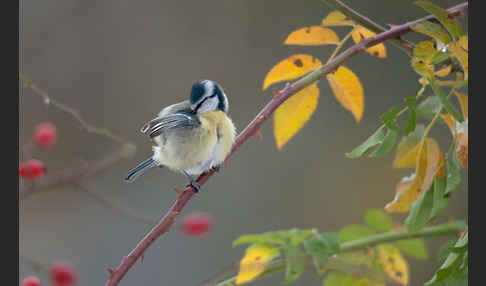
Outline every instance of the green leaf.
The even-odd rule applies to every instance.
[[[388,231],[392,229],[393,228],[393,224],[390,216],[382,210],[380,209],[371,209],[366,212],[364,218],[365,222],[371,227],[378,231]]]
[[[320,273],[323,271],[323,267],[326,262],[330,252],[328,248],[326,243],[319,237],[314,237],[312,238],[307,240],[303,242],[304,248],[307,253],[308,254],[313,257],[314,262],[318,273]]]
[[[287,232],[288,231],[274,231],[276,232],[271,231],[273,232],[268,232],[260,234],[249,234],[243,235],[236,239],[233,243],[233,247],[244,244],[259,243],[266,243],[274,245],[284,245],[287,243],[286,238],[288,237]]]
[[[396,107],[392,107],[392,108],[380,116],[380,120],[384,123],[387,128],[390,129],[394,130],[398,129],[398,126],[396,122],[396,117],[399,111],[398,110]]]
[[[414,233],[419,230],[423,228],[429,219],[432,208],[433,200],[433,188],[434,184],[432,183],[430,188],[423,192],[416,201],[412,203],[411,208],[409,214],[404,223],[406,229],[408,233]]]
[[[333,232],[329,232],[327,233],[323,233],[320,235],[321,239],[325,242],[331,255],[334,254],[336,254],[340,252],[340,240],[339,235]]]
[[[430,63],[432,58],[433,58],[440,52],[434,47],[434,43],[431,41],[424,41],[417,43],[413,49],[413,54],[417,59]]]
[[[443,177],[435,177],[433,182],[434,186],[433,195],[433,204],[430,216],[431,219],[435,217],[441,211],[445,208],[448,202],[449,198],[450,197],[445,195],[446,185],[446,178],[445,176]]]
[[[375,133],[370,136],[367,140],[350,152],[345,154],[347,158],[356,158],[360,157],[367,151],[372,147],[382,142],[385,136],[385,132],[384,132],[383,128],[379,128]]]
[[[369,236],[370,236],[376,233],[374,230],[368,227],[359,225],[350,225],[341,229],[338,235],[340,239],[341,242],[345,242],[355,240]]]
[[[314,234],[312,230],[304,230],[296,229],[292,229],[286,233],[289,233],[287,234],[290,239],[290,243],[296,245],[301,243],[305,240],[309,238]]]
[[[447,178],[446,187],[444,195],[446,196],[450,196],[450,194],[459,184],[461,180],[461,171],[462,167],[457,157],[457,153],[455,152],[451,152],[450,158],[448,158],[447,163]]]
[[[380,146],[376,148],[373,152],[368,155],[372,158],[381,157],[385,155],[392,150],[397,140],[398,135],[398,131],[395,129],[388,129],[387,133]]]
[[[406,124],[405,131],[405,135],[407,135],[415,130],[416,124],[416,116],[417,118],[416,106],[417,98],[414,96],[410,96],[412,97],[407,97],[406,96],[405,101],[409,109],[409,118]]]
[[[415,238],[416,239],[412,239],[400,240],[396,242],[396,246],[405,253],[406,253],[418,259],[427,259],[428,255],[426,247],[423,239]]]
[[[442,104],[449,114],[453,117],[459,122],[462,123],[464,119],[463,118],[462,114],[458,112],[456,108],[451,104],[441,88],[437,85],[435,83],[433,80],[430,80],[430,85],[435,95],[437,95],[441,101]]]
[[[445,44],[449,43],[450,42],[450,38],[448,34],[443,30],[442,26],[439,25],[435,23],[428,21],[424,21],[426,22],[422,22],[411,25],[411,28],[413,31],[421,33],[431,37]]]
[[[340,271],[331,271],[326,277],[323,281],[323,286],[357,286],[356,279],[355,279],[350,275]]]
[[[451,53],[447,52],[439,52],[435,54],[430,61],[431,64],[435,65],[443,62],[447,60],[452,56]]]
[[[307,260],[305,254],[298,245],[289,244],[284,250],[285,255],[286,259],[286,267],[285,278],[284,283],[289,283],[295,281],[304,272],[306,265]]]
[[[415,4],[421,7],[426,11],[431,14],[446,28],[453,38],[456,38],[462,35],[461,29],[457,21],[453,18],[449,18],[448,14],[446,10],[432,3],[425,1],[416,1]]]
[[[440,263],[443,263],[446,259],[450,252],[450,248],[452,248],[456,242],[457,241],[453,239],[449,239],[451,240],[448,240],[442,244],[438,251],[437,261]]]
[[[426,286],[437,285],[441,282],[447,281],[447,280],[460,278],[464,273],[464,271],[467,271],[467,266],[465,266],[466,261],[464,261],[467,256],[467,252],[459,253],[450,252],[443,264],[435,274],[429,281],[425,283]],[[463,237],[459,238],[454,247],[463,246],[467,244],[468,238],[467,232]]]
[[[419,104],[416,110],[417,110],[417,115],[424,118],[428,119],[432,119],[434,116],[439,110],[441,106],[441,101],[439,97],[437,96],[429,96],[423,101]]]

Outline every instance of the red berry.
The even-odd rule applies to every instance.
[[[21,286],[39,286],[41,285],[40,281],[37,277],[33,276],[28,276],[30,277],[25,278],[22,282]]]
[[[41,123],[36,126],[33,136],[34,142],[39,148],[48,148],[52,146],[57,140],[57,129],[55,125],[51,123],[47,122],[43,123]]]
[[[211,216],[207,213],[203,212],[194,212],[183,218],[182,224],[182,230],[186,235],[193,236],[199,236],[209,231],[212,226],[212,220]]]
[[[77,277],[74,268],[74,266],[66,262],[55,262],[52,266],[50,270],[50,275],[52,284],[55,286],[72,286],[76,284]]]
[[[45,174],[46,170],[46,169],[44,165],[41,161],[33,159],[31,159],[20,164],[19,171],[19,176],[24,178],[31,179],[37,179],[41,177]]]

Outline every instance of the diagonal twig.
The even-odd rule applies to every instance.
[[[225,162],[251,137],[259,130],[261,126],[282,103],[294,94],[320,79],[337,68],[345,61],[367,48],[390,39],[399,37],[411,31],[410,26],[413,24],[433,19],[434,17],[430,15],[429,16],[394,27],[373,37],[365,39],[349,48],[338,56],[332,61],[324,65],[320,68],[312,72],[277,92],[277,96],[272,99],[237,137],[232,149]],[[175,218],[194,195],[195,191],[192,186],[188,186],[185,190],[178,198],[169,210],[153,228],[145,235],[131,252],[126,256],[124,256],[119,266],[115,269],[109,269],[110,277],[104,286],[113,286],[118,284],[128,271],[145,252],[148,247],[162,235],[170,230]],[[449,15],[454,16],[465,12],[468,8],[468,3],[463,3],[448,9],[447,11]],[[201,175],[196,181],[202,186],[210,179],[215,172],[215,169]]]

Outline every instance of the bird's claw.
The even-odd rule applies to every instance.
[[[221,164],[217,165],[212,168],[217,172],[219,173],[221,169]]]
[[[187,187],[192,186],[197,194],[198,193],[199,193],[201,189],[201,188],[200,184],[195,181],[191,180],[193,181],[190,181],[190,184],[185,187]]]

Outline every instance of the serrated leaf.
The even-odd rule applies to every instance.
[[[321,239],[325,242],[329,250],[330,254],[336,254],[340,252],[340,240],[338,234],[331,232],[327,232],[329,233],[323,233],[320,235]]]
[[[447,44],[450,42],[450,38],[448,34],[444,31],[440,25],[429,21],[425,21],[419,23],[413,24],[410,28],[416,32],[418,32],[424,34],[442,42],[442,43]]]
[[[416,201],[411,204],[410,212],[404,223],[406,229],[408,233],[414,233],[418,231],[423,228],[428,221],[429,220],[433,205],[433,183],[430,188],[424,192],[422,192]]]
[[[443,163],[443,155],[436,141],[431,138],[424,138],[419,147],[414,176],[404,178],[396,185],[396,193],[393,201],[389,203],[385,206],[385,210],[389,212],[406,212],[410,209],[410,205],[418,199],[419,195],[429,188],[432,183],[433,179],[439,170]]]
[[[337,10],[335,10],[328,14],[322,21],[321,25],[326,26],[353,26],[354,24],[353,20],[352,20],[345,15],[341,12]]]
[[[419,144],[423,137],[425,131],[425,127],[422,123],[416,126],[414,131],[403,137],[397,147],[395,158],[393,164],[393,168],[411,168],[416,167],[416,161],[419,149]]]
[[[396,142],[398,136],[398,132],[395,128],[395,130],[391,129],[388,129],[384,139],[382,143],[373,152],[369,154],[369,157],[374,158],[381,157],[385,155],[390,152],[393,148]]]
[[[308,121],[314,112],[317,106],[319,95],[319,90],[316,82],[303,89],[286,100],[274,111],[274,134],[278,150],[281,149]]]
[[[291,244],[284,249],[285,256],[286,260],[286,267],[285,278],[284,283],[289,283],[295,281],[304,272],[306,265],[307,260],[304,252],[300,249],[298,245],[293,245]]]
[[[433,204],[432,209],[430,214],[430,218],[433,218],[437,216],[439,212],[441,212],[446,206],[448,202],[449,198],[450,197],[445,195],[446,187],[446,177],[444,176],[441,177],[437,176],[434,180],[433,187],[434,185],[433,194]]]
[[[360,225],[356,225],[352,224],[352,225],[345,226],[345,227],[341,229],[338,235],[340,239],[341,242],[345,242],[354,240],[369,236],[370,236],[376,233],[377,232],[368,227]]]
[[[336,33],[332,30],[321,26],[309,26],[311,27],[306,27],[295,30],[290,33],[284,42],[284,44],[289,45],[314,46],[326,45],[333,44],[338,44],[339,38]]]
[[[408,285],[409,278],[409,274],[408,265],[406,261],[403,257],[399,249],[391,244],[383,244],[377,246],[378,258],[379,261],[388,277],[392,280],[400,284],[404,285]]]
[[[265,77],[263,85],[263,91],[272,84],[283,81],[295,79],[300,77],[322,66],[322,62],[318,59],[310,55],[306,54],[295,54],[281,61],[274,66],[272,68]]]
[[[327,260],[330,253],[326,243],[319,237],[314,237],[312,238],[304,241],[303,244],[304,248],[308,255],[310,255],[313,259],[315,263],[318,272],[321,272],[325,263]]]
[[[447,112],[453,116],[456,121],[461,122],[464,120],[462,116],[449,101],[447,97],[440,86],[436,85],[434,81],[430,81],[430,85],[435,95],[438,96],[441,101],[442,104],[447,111]]]
[[[411,65],[417,74],[421,75],[429,80],[434,78],[434,67],[433,65],[415,57],[412,57],[411,61]]]
[[[405,253],[410,255],[418,259],[427,259],[428,257],[427,249],[426,247],[423,239],[415,238],[414,239],[410,239],[400,240],[395,243],[398,248]]]
[[[365,222],[371,227],[378,231],[388,231],[392,229],[393,228],[393,224],[390,216],[382,210],[378,209],[373,209],[369,210],[365,213],[364,218]]]
[[[449,17],[446,10],[430,2],[426,1],[415,1],[414,3],[422,8],[426,11],[434,16],[449,32],[454,38],[461,36],[462,32],[458,23],[455,19]]]
[[[468,95],[463,93],[458,93],[460,92],[455,91],[455,94],[460,104],[462,115],[463,113],[464,118],[467,118],[468,116]]]
[[[416,108],[416,103],[417,99],[414,95],[410,97],[406,97],[405,99],[405,103],[406,101],[409,111],[409,118],[407,121],[405,129],[405,135],[407,135],[414,131],[416,127],[416,119],[417,115]]]
[[[461,168],[462,168],[459,161],[458,161],[456,152],[452,152],[450,156],[452,156],[448,159],[447,166],[447,183],[445,193],[444,195],[448,196],[459,184],[461,180]]]
[[[460,37],[457,42],[453,42],[449,44],[448,50],[458,61],[461,65],[464,71],[464,80],[467,81],[468,79],[468,36],[466,35]]]
[[[323,286],[372,286],[370,285],[377,286],[385,286],[385,283],[381,281],[371,281],[367,278],[358,277],[354,277],[349,274],[345,273],[341,271],[333,271],[329,273],[323,281]]]
[[[396,122],[396,117],[398,113],[398,109],[396,107],[392,107],[392,108],[380,116],[380,119],[385,125],[388,129],[392,129],[396,130],[398,127],[397,123]]]
[[[467,119],[462,123],[456,124],[456,130],[457,136],[456,141],[457,143],[456,148],[456,152],[457,158],[459,162],[463,168],[468,168],[468,121]]]
[[[380,128],[368,138],[360,145],[357,147],[352,151],[345,154],[347,158],[356,158],[360,157],[367,151],[374,146],[381,143],[385,137],[385,133],[383,128]]]
[[[440,77],[444,77],[450,74],[451,70],[452,70],[452,66],[451,65],[447,65],[446,67],[439,70],[435,72],[435,75]]]
[[[358,25],[352,30],[351,35],[355,43],[358,43],[367,38],[373,37],[377,34],[373,32],[362,26]],[[367,50],[366,51],[366,52],[379,58],[385,58],[387,57],[386,48],[384,44],[380,43],[365,49]]]
[[[463,259],[467,256],[467,252],[463,253],[458,253],[450,252],[445,261],[431,279],[424,284],[424,285],[428,286],[437,285],[442,282],[452,279],[454,279],[464,274],[464,269],[462,266],[467,263],[467,259]],[[459,238],[454,247],[461,245],[463,245],[467,243],[468,236],[466,231],[466,233],[463,237]],[[464,268],[467,269],[467,266]]]
[[[236,285],[251,281],[263,273],[265,269],[269,262],[280,255],[279,249],[268,244],[261,243],[257,243],[252,245],[247,248],[244,256],[240,262],[239,271],[235,283]]]
[[[360,122],[364,109],[364,93],[363,88],[359,79],[351,70],[343,66],[339,66],[335,72],[327,74],[326,76],[334,95],[338,101],[343,107],[351,112],[355,118],[356,122]]]
[[[428,96],[425,100],[420,103],[417,108],[417,115],[424,118],[428,119],[432,119],[434,115],[438,112],[441,106],[441,101],[439,97],[437,96]]]
[[[413,49],[413,54],[415,58],[425,61],[427,63],[431,63],[432,59],[440,52],[436,50],[436,49],[433,42],[431,41],[424,41],[417,43]]]

